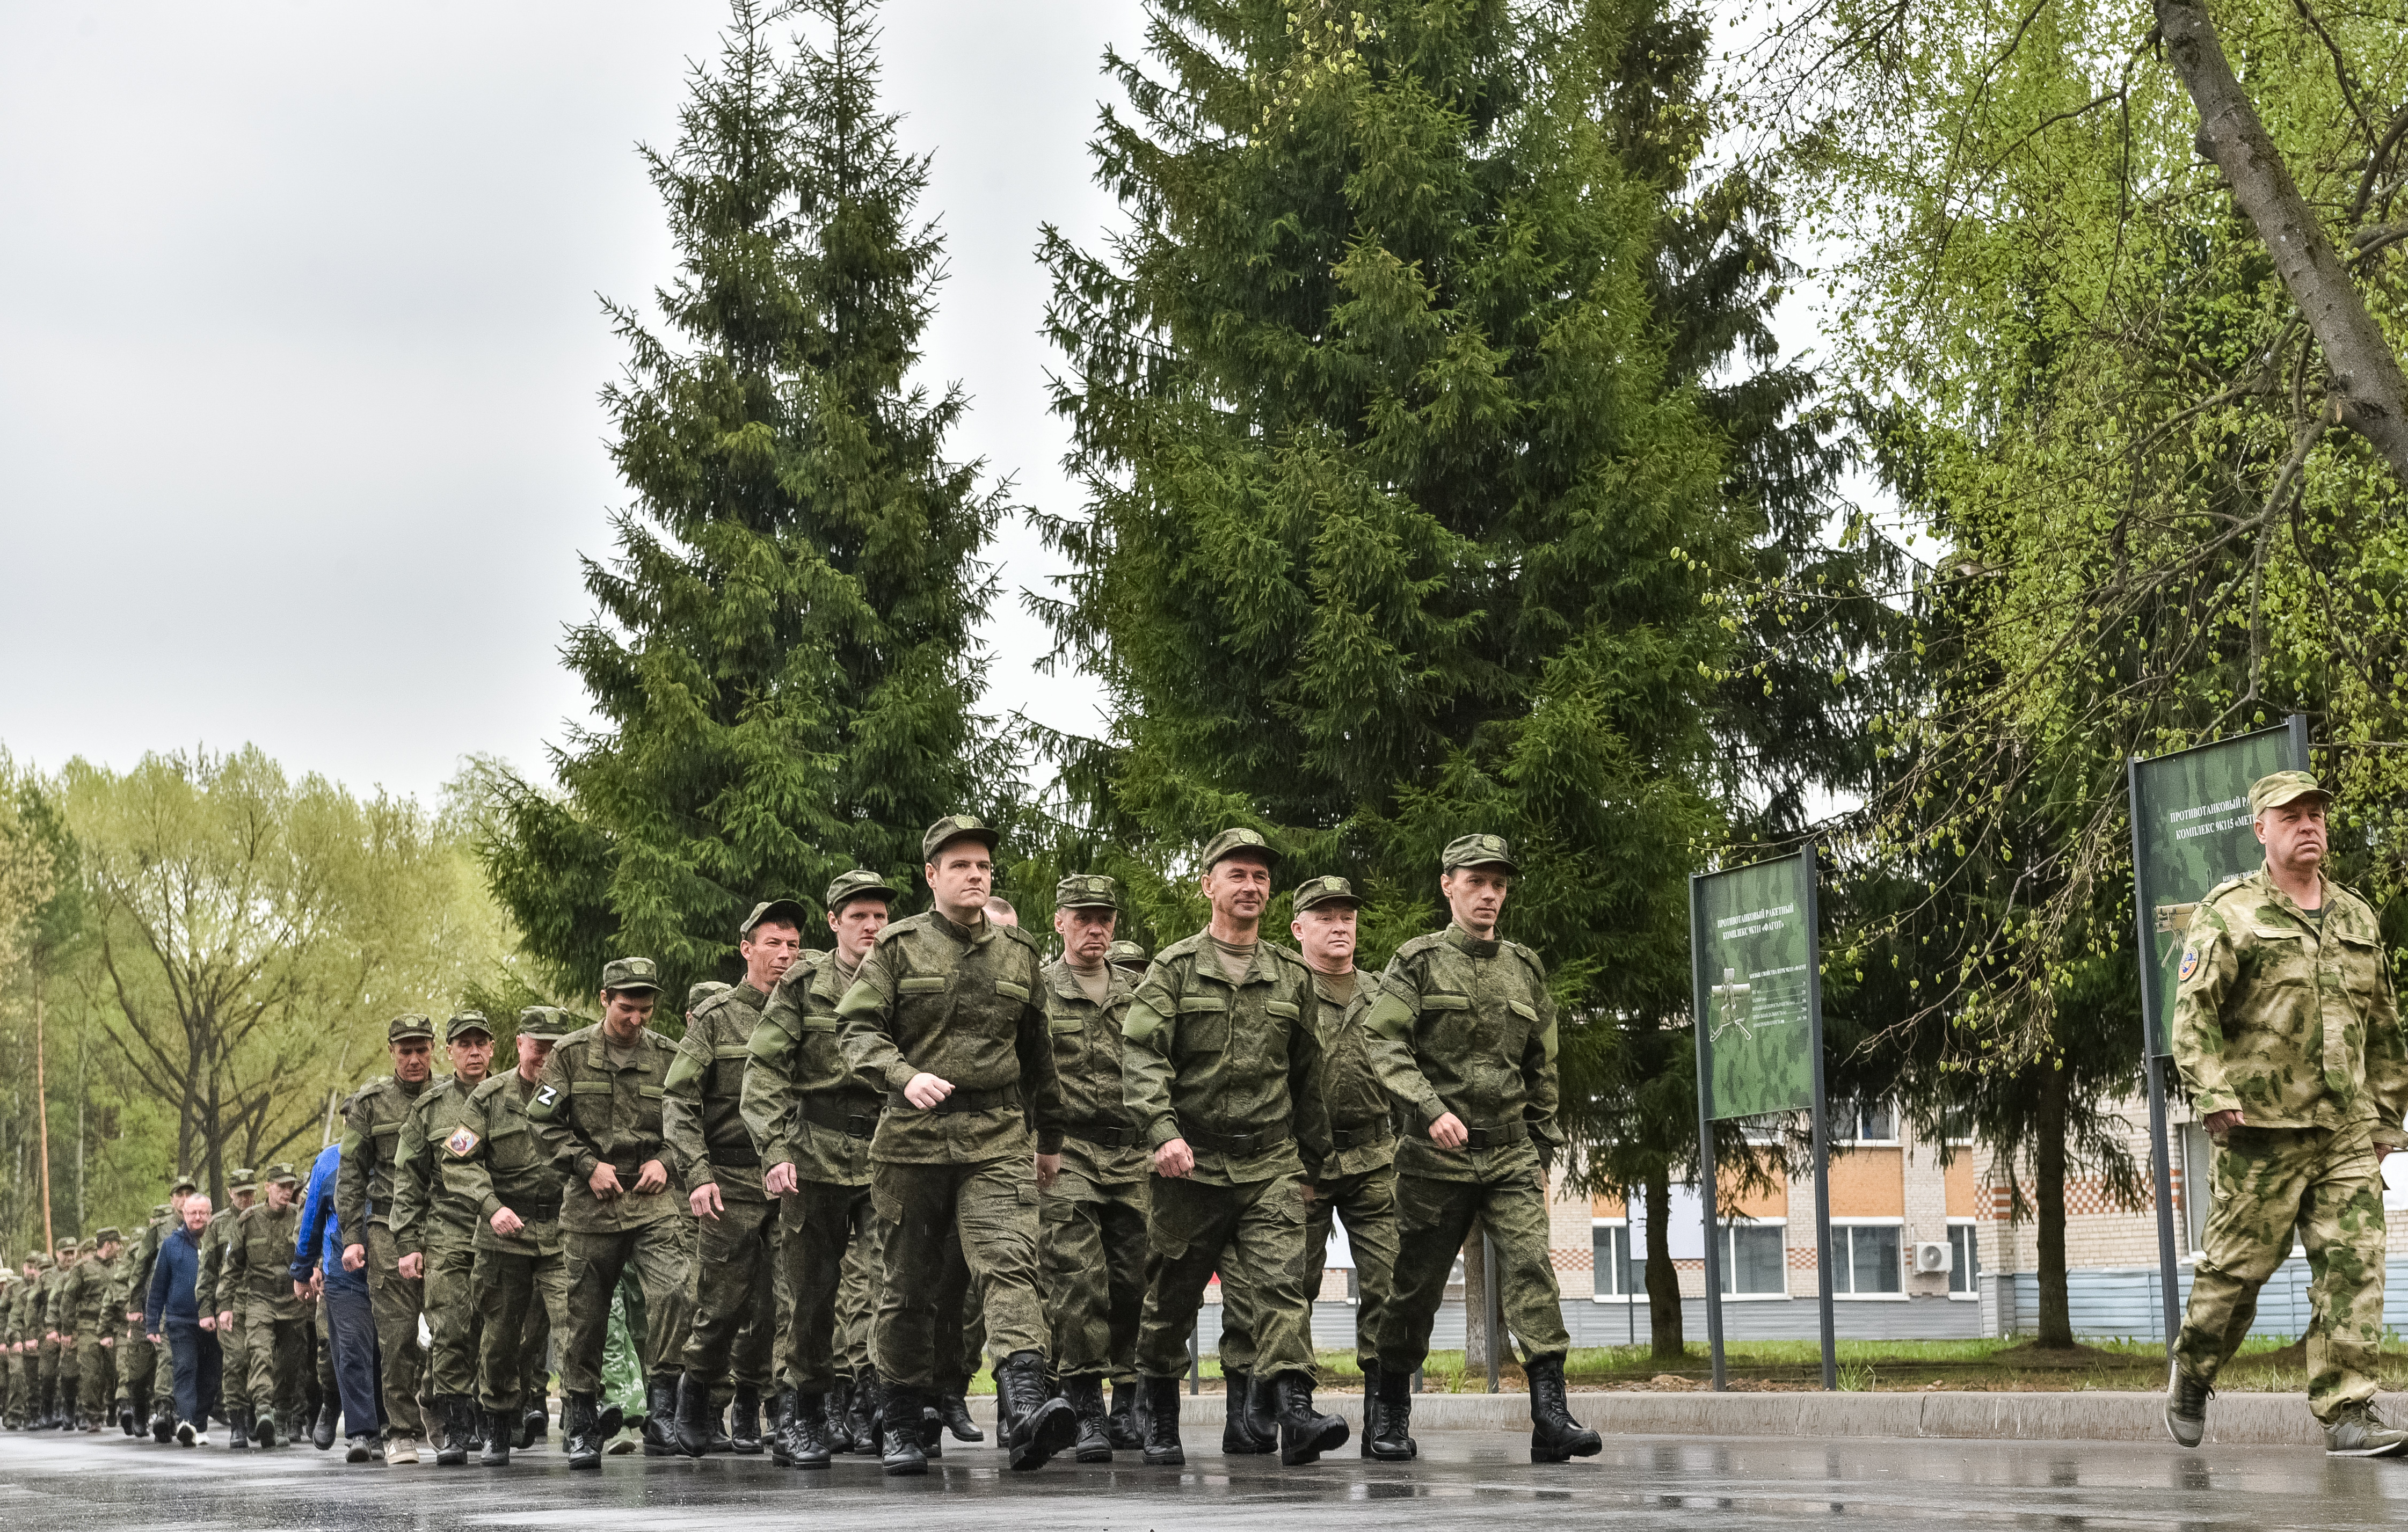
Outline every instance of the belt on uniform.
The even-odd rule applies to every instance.
[[[902,1092],[890,1093],[886,1099],[887,1110],[917,1111],[924,1110],[939,1114],[948,1114],[1005,1109],[1017,1109],[1022,1105],[1019,1086],[1012,1085],[986,1090],[973,1090],[958,1088],[933,1108],[923,1109],[913,1106]]]
[[[1287,1142],[1291,1137],[1291,1125],[1283,1123],[1276,1127],[1249,1133],[1225,1134],[1182,1127],[1181,1134],[1192,1147],[1226,1154],[1251,1154],[1263,1152]]]
[[[1140,1142],[1140,1135],[1136,1128],[1101,1124],[1083,1123],[1065,1124],[1066,1136],[1102,1147],[1118,1149],[1135,1147]]]
[[[1467,1125],[1467,1148],[1483,1149],[1501,1147],[1525,1141],[1529,1136],[1528,1124],[1525,1121],[1491,1125]],[[1426,1127],[1423,1131],[1426,1138],[1427,1131]]]
[[[530,1224],[555,1221],[560,1216],[562,1206],[561,1201],[555,1200],[549,1203],[526,1203],[523,1205],[516,1202],[506,1204],[523,1223]]]
[[[749,1141],[741,1145],[707,1145],[707,1158],[711,1164],[735,1167],[758,1167],[762,1163],[757,1151]]]
[[[1340,1151],[1383,1143],[1394,1138],[1393,1126],[1387,1120],[1383,1119],[1354,1127],[1332,1127],[1333,1149]]]
[[[803,1119],[810,1124],[860,1138],[867,1138],[874,1135],[882,1108],[880,1098],[855,1094],[815,1092],[802,1095],[800,1109]]]

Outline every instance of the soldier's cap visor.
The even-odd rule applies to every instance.
[[[490,1040],[494,1035],[494,1030],[488,1019],[480,1013],[466,1012],[450,1018],[445,1024],[444,1040],[448,1043],[455,1041],[467,1035],[480,1035]]]
[[[1440,870],[1447,873],[1467,866],[1494,866],[1502,868],[1509,875],[1518,875],[1518,866],[1512,858],[1508,844],[1503,838],[1491,835],[1472,835],[1459,838],[1443,849]]]
[[[395,1018],[388,1026],[389,1043],[423,1038],[432,1041],[437,1033],[431,1018],[414,1014]]]
[[[933,863],[947,847],[963,838],[980,841],[992,854],[999,844],[999,835],[996,830],[968,816],[953,816],[931,826],[924,837],[923,851],[924,863]]]
[[[2250,802],[2253,818],[2270,809],[2307,798],[2329,804],[2333,800],[2334,795],[2323,787],[2311,773],[2294,770],[2274,773],[2260,779],[2252,785]]]
[[[739,934],[749,937],[766,920],[793,924],[798,932],[806,929],[810,912],[800,902],[787,898],[774,898],[756,904],[739,928]]]

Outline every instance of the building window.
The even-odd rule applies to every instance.
[[[1844,1101],[1837,1113],[1837,1137],[1844,1142],[1886,1144],[1898,1142],[1898,1122],[1894,1106],[1887,1101]]]
[[[1949,1289],[1952,1296],[1973,1296],[1978,1294],[1979,1267],[1977,1227],[1972,1222],[1950,1224],[1951,1267],[1949,1275]]]
[[[1779,1146],[1783,1141],[1784,1115],[1777,1113],[1766,1113],[1737,1119],[1743,1140],[1750,1145]]]
[[[1644,1291],[1644,1258],[1634,1260],[1631,1241],[1632,1230],[1627,1222],[1593,1222],[1594,1294],[1598,1300],[1627,1299]]]
[[[1721,1291],[1727,1296],[1786,1296],[1784,1226],[1777,1224],[1725,1224],[1721,1232]]]
[[[1902,1293],[1902,1271],[1899,1224],[1836,1224],[1831,1230],[1834,1259],[1833,1290],[1836,1295],[1867,1296]]]
[[[1946,1108],[1940,1117],[1940,1132],[1944,1142],[1951,1145],[1971,1145],[1975,1139],[1975,1125],[1971,1109],[1962,1104]]]

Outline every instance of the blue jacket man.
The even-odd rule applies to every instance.
[[[312,1438],[322,1449],[332,1445],[337,1410],[348,1442],[347,1460],[355,1464],[372,1461],[382,1430],[375,1330],[366,1271],[346,1270],[340,1257],[346,1242],[337,1209],[337,1185],[341,1161],[340,1143],[326,1146],[312,1165],[303,1203],[291,1271],[297,1294],[305,1293],[314,1277],[322,1281],[328,1339],[340,1400],[325,1400]]]
[[[199,1241],[214,1209],[209,1197],[196,1194],[187,1199],[181,1213],[182,1223],[161,1242],[145,1304],[145,1332],[155,1341],[164,1335],[169,1346],[173,1370],[173,1396],[178,1417],[176,1439],[187,1447],[207,1444],[207,1405],[219,1395],[222,1356],[217,1335],[200,1328],[194,1288],[199,1269]]]

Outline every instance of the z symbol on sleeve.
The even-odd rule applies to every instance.
[[[445,1141],[446,1146],[454,1156],[464,1157],[472,1152],[480,1140],[477,1135],[463,1124],[456,1128]]]
[[[536,1096],[537,1105],[549,1108],[558,1097],[558,1090],[555,1086],[547,1085],[539,1089]]]

